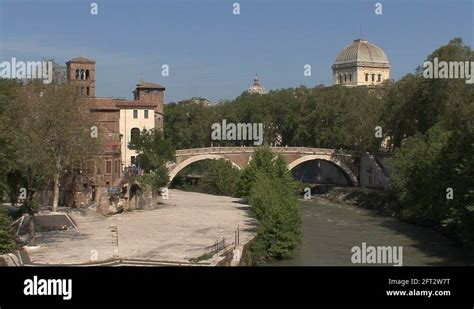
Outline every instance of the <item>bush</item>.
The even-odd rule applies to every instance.
[[[248,261],[252,264],[264,262],[268,260],[290,258],[297,250],[301,242],[301,220],[299,212],[299,206],[294,193],[281,178],[268,178],[264,173],[258,173],[256,178],[255,185],[252,190],[250,199],[251,209],[252,213],[259,222],[257,230],[257,236],[251,245],[247,254]]]
[[[237,186],[240,175],[240,171],[235,167],[228,160],[222,159],[218,160],[213,160],[210,167],[210,171],[202,178],[202,184],[204,191],[213,194],[231,196],[237,196]]]
[[[0,209],[0,254],[8,253],[15,249],[16,244],[14,238],[14,234],[11,227],[11,223],[12,223],[9,217],[4,209]]]
[[[254,151],[252,160],[242,174],[239,184],[239,195],[249,198],[252,214],[258,221],[257,235],[247,251],[246,258],[250,264],[261,263],[273,259],[282,259],[291,257],[299,247],[302,238],[301,227],[301,220],[297,198],[295,193],[298,188],[298,183],[294,181],[283,158],[272,153],[268,147],[262,147]]]
[[[271,152],[270,148],[265,146],[266,147],[257,148],[254,152],[248,166],[244,169],[238,184],[238,195],[247,199],[250,195],[251,191],[255,184],[257,173],[262,172],[269,178],[281,178],[288,185],[290,189],[296,191],[298,188],[298,183],[294,181],[290,171],[288,170],[286,161],[279,155],[277,156]]]

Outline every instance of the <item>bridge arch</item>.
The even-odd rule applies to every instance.
[[[196,155],[188,158],[174,166],[170,172],[169,173],[169,183],[171,183],[175,176],[183,169],[187,166],[195,162],[212,159],[210,160],[213,160],[224,159],[232,163],[232,165],[240,170],[242,168],[241,167],[230,159],[226,157],[221,155],[211,154],[199,154],[201,155]]]
[[[305,162],[315,160],[323,160],[331,163],[343,170],[343,171],[348,177],[354,186],[358,186],[358,182],[357,178],[353,172],[351,170],[345,163],[330,155],[326,155],[322,154],[321,155],[315,154],[317,155],[306,155],[295,160],[288,164],[288,168],[290,171],[299,165]]]

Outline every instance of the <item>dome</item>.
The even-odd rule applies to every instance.
[[[262,94],[266,94],[267,92],[265,88],[260,84],[259,79],[257,74],[254,79],[253,85],[247,90],[250,93]]]
[[[334,65],[334,67],[357,64],[358,65],[363,65],[379,67],[389,67],[389,62],[387,57],[384,51],[379,47],[371,43],[364,39],[355,39],[353,43],[343,49],[337,56]]]

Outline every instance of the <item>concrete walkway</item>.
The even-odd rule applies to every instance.
[[[89,210],[69,209],[68,212],[78,226],[78,230],[54,231],[37,234],[38,249],[29,250],[31,262],[41,264],[75,264],[105,261],[118,258],[125,259],[136,259],[178,262],[186,262],[185,255],[185,250],[209,246],[225,237],[227,243],[233,242],[235,230],[240,226],[240,236],[241,242],[249,238],[255,227],[255,221],[248,215],[248,206],[240,203],[234,198],[174,190],[170,190],[169,199],[162,205],[158,205],[155,210],[141,210],[124,213],[105,218]]]

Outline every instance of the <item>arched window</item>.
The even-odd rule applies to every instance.
[[[84,69],[81,69],[80,74],[80,78],[81,80],[85,80],[85,73]]]
[[[369,75],[367,72],[365,75],[365,80],[367,83],[369,79]]]
[[[372,82],[375,82],[375,74],[372,74]]]
[[[352,74],[349,74],[349,80],[351,83],[352,79]]]
[[[348,82],[347,81],[347,76],[348,75],[344,74],[344,83]]]
[[[342,75],[339,75],[339,83],[342,84]]]
[[[90,76],[89,70],[86,70],[85,73],[85,79],[89,80]]]
[[[140,135],[140,130],[137,128],[132,128],[130,132],[130,138],[129,149],[134,149],[135,147],[135,145]]]
[[[80,77],[80,72],[78,68],[77,70],[76,68],[75,79],[79,79]]]
[[[378,82],[381,82],[382,76],[382,74],[378,74]]]

